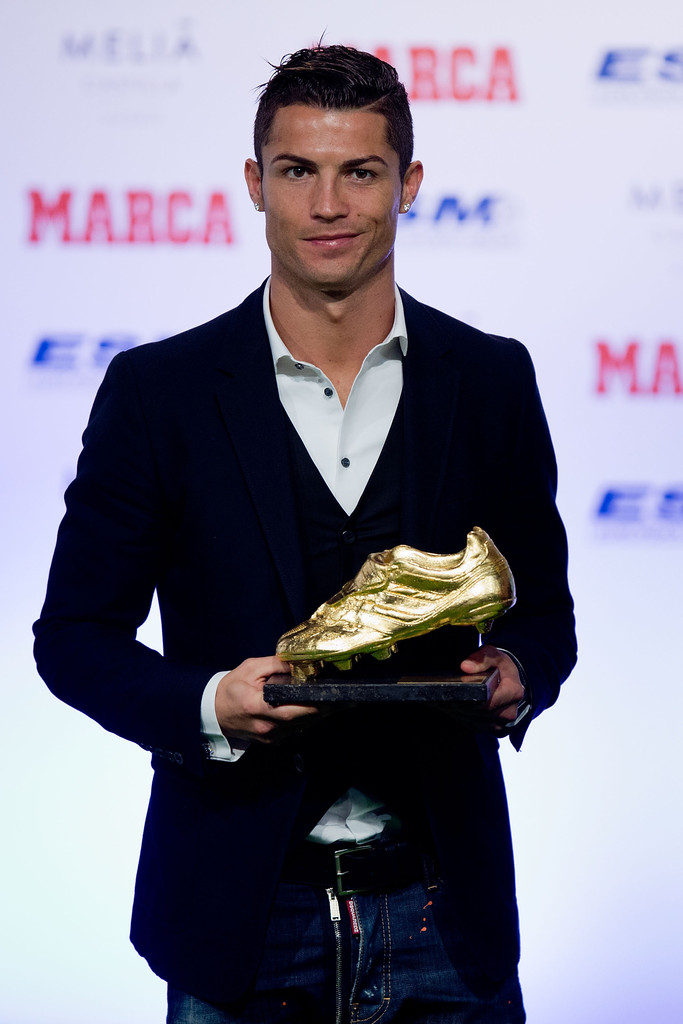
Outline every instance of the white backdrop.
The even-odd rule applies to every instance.
[[[264,278],[268,266],[262,219],[255,216],[242,181],[243,160],[250,155],[255,85],[269,77],[267,63],[320,37],[381,52],[396,64],[413,97],[417,152],[427,172],[413,218],[400,218],[398,281],[419,298],[488,330],[520,337],[534,357],[560,464],[560,502],[569,532],[581,660],[558,705],[532,727],[521,754],[504,751],[516,846],[523,935],[522,976],[531,1024],[673,1024],[683,1019],[680,770],[676,734],[683,710],[677,663],[683,607],[681,412],[683,405],[683,25],[677,0],[580,0],[562,11],[540,0],[379,1],[351,10],[319,0],[245,7],[222,0],[27,0],[1,4],[3,182],[0,201],[3,302],[0,387],[2,519],[2,878],[0,946],[0,1024],[153,1024],[164,1016],[164,988],[126,942],[133,878],[150,776],[147,756],[55,701],[37,678],[30,654],[30,624],[39,612],[65,485],[72,475],[88,410],[107,361],[117,349],[175,333],[229,309]]]

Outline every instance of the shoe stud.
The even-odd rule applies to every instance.
[[[392,646],[381,648],[371,652],[373,658],[379,661],[381,661],[389,659],[396,649],[396,645],[390,645]]]

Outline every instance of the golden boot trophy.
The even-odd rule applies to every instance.
[[[309,619],[283,635],[278,642],[276,652],[282,660],[290,663],[292,682],[302,683],[315,676],[324,663],[330,663],[347,670],[360,654],[369,654],[378,659],[389,658],[401,640],[427,633],[446,625],[476,626],[480,632],[487,632],[493,620],[513,605],[516,598],[514,581],[506,560],[483,529],[475,527],[468,533],[466,548],[453,555],[431,554],[403,545],[370,555],[354,578],[313,613]]]

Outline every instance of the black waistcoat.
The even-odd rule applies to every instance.
[[[349,516],[335,499],[314,464],[291,422],[286,419],[293,488],[297,502],[308,605],[311,611],[338,591],[342,584],[353,577],[369,554],[401,543],[399,537],[402,483],[403,415],[401,402],[374,470],[354,511]],[[299,840],[312,828],[331,804],[351,786],[378,797],[412,829],[423,831],[421,801],[416,793],[414,768],[411,764],[411,726],[404,709],[365,705],[349,712],[341,712],[312,729],[306,741],[304,757],[308,769],[308,783],[293,838]],[[354,668],[353,675],[378,677],[399,674],[399,660],[379,661],[367,656]],[[334,675],[336,671],[325,669],[326,674]]]
[[[402,402],[398,408],[381,453],[360,500],[351,515],[347,514],[337,501],[320,474],[290,420],[286,418],[293,491],[296,499],[308,606],[311,611],[338,591],[344,582],[353,577],[370,553],[380,551],[399,543],[401,487],[401,463],[403,424]]]

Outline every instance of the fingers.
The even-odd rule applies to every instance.
[[[466,673],[480,672],[495,667],[500,667],[503,662],[507,661],[514,665],[512,661],[508,656],[491,645],[483,645],[461,662],[461,670]]]
[[[264,743],[273,743],[305,724],[304,720],[316,715],[318,709],[309,706],[291,705],[272,707],[263,700],[263,688],[268,679],[288,672],[288,665],[275,656],[247,659],[221,679],[216,690],[215,708],[220,728],[227,737]]]
[[[517,665],[507,654],[490,645],[484,645],[461,662],[461,670],[465,673],[481,672],[496,667],[499,671],[499,678],[490,696],[486,706],[476,713],[476,717],[483,727],[497,735],[504,735],[508,725],[515,721],[519,704],[524,697],[525,691],[521,682]]]
[[[261,687],[270,676],[289,673],[289,666],[277,656],[272,656],[246,659],[232,671],[237,672],[244,680],[257,687]]]

